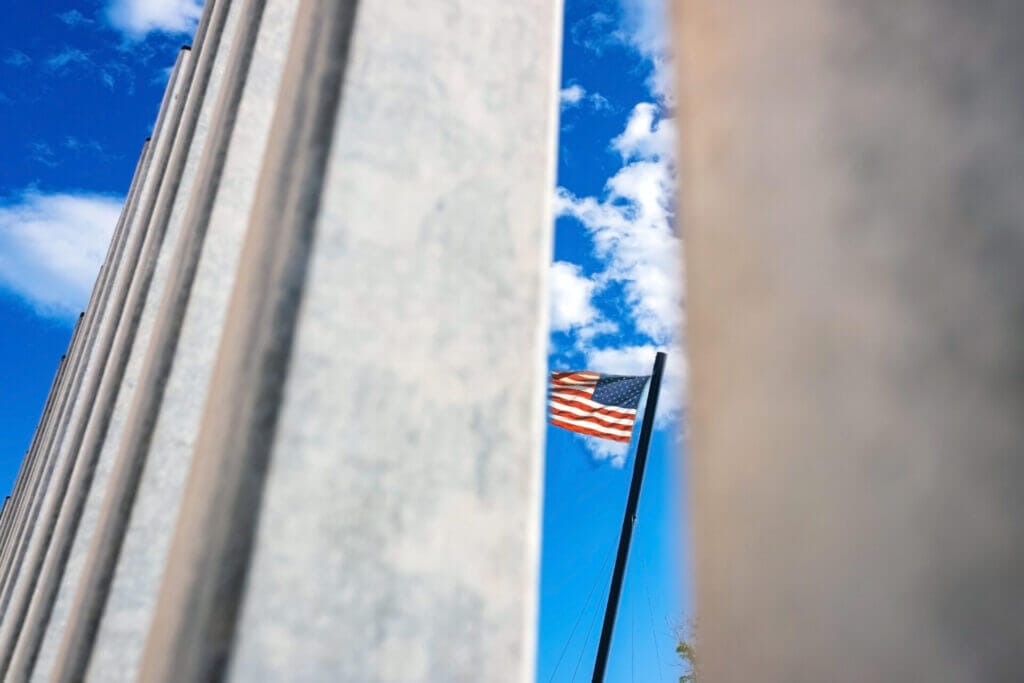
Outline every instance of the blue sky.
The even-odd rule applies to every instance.
[[[608,672],[608,681],[677,681],[680,670],[673,652],[675,632],[690,612],[679,430],[683,412],[686,369],[678,333],[683,297],[673,197],[675,132],[662,0],[566,0],[564,41],[554,254],[551,270],[551,366],[556,369],[587,369],[620,374],[648,374],[656,348],[671,353]],[[0,493],[9,491],[38,420],[49,385],[101,262],[140,149],[151,128],[178,45],[188,43],[202,4],[197,0],[70,0],[11,4],[0,27],[0,273],[0,473]],[[549,427],[547,440],[537,681],[589,680],[632,463],[631,449]]]

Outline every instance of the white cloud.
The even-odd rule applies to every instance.
[[[625,36],[627,41],[639,54],[652,62],[653,68],[647,80],[647,85],[652,94],[660,101],[670,106],[674,103],[672,81],[673,65],[668,14],[666,0],[620,0],[622,7],[622,27],[621,34]]]
[[[139,39],[151,32],[180,33],[190,33],[194,30],[200,16],[203,4],[202,0],[111,0],[107,13],[108,19],[112,25],[132,38]]]
[[[659,118],[657,107],[651,103],[639,103],[633,109],[622,134],[612,140],[611,146],[620,153],[624,161],[632,159],[672,159],[674,154],[676,135],[673,119]]]
[[[623,467],[630,452],[630,444],[595,437],[587,435],[580,435],[587,449],[595,460],[604,461],[608,461],[612,466],[620,468]]]
[[[592,303],[596,283],[582,274],[580,266],[562,261],[551,264],[550,272],[551,327],[553,331],[567,331],[587,325],[595,321],[598,314]]]
[[[666,0],[620,0],[622,9],[621,29],[632,46],[645,56],[664,55],[670,51],[669,25]]]
[[[106,196],[85,194],[44,194],[28,190],[12,203],[0,204],[0,285],[23,297],[42,315],[63,318],[74,316],[85,306],[120,212],[122,200]]]
[[[650,105],[638,105],[634,110],[623,134],[615,139],[625,159],[633,159],[606,182],[604,197],[577,197],[561,187],[556,194],[555,207],[557,215],[572,215],[587,228],[594,243],[595,254],[605,260],[606,268],[595,277],[598,282],[620,282],[623,287],[631,318],[637,331],[660,344],[672,342],[679,327],[683,293],[681,286],[681,243],[673,228],[674,170],[670,146],[665,142],[674,138],[671,121],[648,119]]]
[[[560,90],[560,100],[563,105],[568,105],[570,106],[579,104],[586,95],[586,90],[578,84],[573,84]]]

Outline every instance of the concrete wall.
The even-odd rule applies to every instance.
[[[54,382],[37,434],[0,523],[0,668],[5,680],[184,680],[528,681],[533,675],[547,310],[544,276],[549,259],[561,25],[561,4],[552,0],[452,0],[442,8],[387,0],[208,0],[192,48],[181,53],[93,295]]]

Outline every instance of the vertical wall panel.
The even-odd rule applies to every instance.
[[[126,247],[136,242],[137,217],[144,194],[145,182],[149,177],[154,153],[154,144],[147,141],[136,177],[115,231],[114,266],[104,269],[99,298],[95,305],[86,310],[77,347],[70,350],[69,378],[62,396],[60,409],[53,424],[42,443],[41,466],[31,488],[14,546],[5,561],[4,580],[0,601],[5,622],[10,611],[9,606],[16,582],[21,575],[21,567],[28,550],[46,496],[50,494],[50,481],[71,428],[71,423],[90,407],[91,401],[80,395],[89,368],[106,361],[96,343],[101,325],[108,319],[119,315],[119,306],[114,295],[115,283],[124,272],[134,267],[133,259],[125,254]],[[183,51],[174,65],[154,131],[157,138],[164,128],[165,114],[176,97],[181,67],[187,57]]]
[[[538,0],[519,4],[453,2],[440,14],[417,3],[304,3],[261,185],[176,536],[141,677],[151,681],[217,678],[227,667],[235,680],[528,680],[532,675],[547,302],[542,285],[550,253],[550,215],[560,30],[557,3]]]
[[[121,443],[125,423],[153,331],[155,320],[168,278],[175,265],[175,249],[195,186],[219,93],[230,56],[242,2],[221,0],[208,4],[206,32],[192,49],[196,65],[175,144],[169,156],[164,185],[160,189],[142,252],[140,266],[131,285],[123,319],[113,345],[114,363],[107,368],[94,413],[79,459],[29,615],[24,626],[12,674],[17,677],[33,672],[32,680],[49,680],[74,590],[77,585],[93,533],[115,455]],[[45,645],[35,671],[32,664],[41,645]]]
[[[257,0],[244,3],[241,23],[203,167],[163,303],[129,423],[83,583],[79,587],[73,623],[60,657],[61,679],[76,680],[87,663],[89,679],[102,681],[133,680],[161,579],[208,384],[250,212],[294,22],[297,0]],[[130,523],[124,511],[131,509]]]
[[[138,187],[149,168],[151,146],[148,138],[143,146],[126,200],[113,234],[108,256],[100,273],[87,309],[81,316],[66,355],[65,376],[54,412],[41,437],[36,440],[37,453],[33,455],[34,471],[30,472],[23,499],[19,503],[10,541],[3,553],[2,605],[7,606],[13,580],[16,575],[27,544],[27,539],[38,512],[38,507],[52,468],[56,449],[64,432],[84,370],[84,359],[90,354],[98,321],[105,311],[113,279],[118,269],[126,267],[122,256],[127,233],[138,202]],[[164,103],[169,99],[177,71],[176,65],[165,93]]]
[[[160,183],[183,103],[185,90],[191,79],[189,51],[183,50],[180,55],[177,71],[166,111],[167,129],[154,140],[153,173],[146,176],[147,186],[143,186],[141,201],[128,232],[123,258],[125,267],[118,269],[110,287],[107,307],[94,330],[94,347],[84,356],[80,390],[75,397],[64,437],[56,441],[53,474],[46,486],[37,521],[26,545],[25,560],[9,595],[0,630],[0,672],[6,674],[32,598],[52,535],[62,507],[108,363],[115,334],[121,319],[130,284],[134,276],[147,232],[148,222]]]

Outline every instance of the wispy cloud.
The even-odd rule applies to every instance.
[[[68,46],[47,58],[45,63],[47,68],[53,71],[61,71],[73,65],[86,65],[90,64],[90,59],[88,54],[80,49]]]
[[[132,39],[138,40],[153,32],[159,32],[175,34],[193,32],[201,13],[203,4],[202,0],[111,0],[107,10],[107,17],[111,25]]]
[[[69,320],[85,305],[108,246],[122,203],[120,199],[103,195],[62,193],[50,194],[28,191],[7,202],[0,202],[0,285],[20,296],[41,315]]]
[[[48,143],[41,141],[32,141],[27,144],[29,155],[31,159],[47,166],[52,167],[56,165],[56,158],[53,149]]]
[[[74,26],[87,25],[95,23],[95,21],[87,17],[77,9],[73,9],[56,15],[60,21],[69,26]]]
[[[62,144],[67,150],[78,153],[89,152],[97,154],[103,154],[104,150],[103,146],[97,141],[93,139],[82,139],[75,136],[66,136]]]
[[[4,57],[4,63],[11,66],[18,67],[22,67],[31,63],[32,59],[25,53],[16,49],[10,49]]]
[[[169,82],[170,77],[173,71],[174,65],[172,64],[158,70],[157,71],[150,80],[151,83],[162,86]]]
[[[574,43],[599,55],[614,47],[630,49],[650,63],[650,72],[645,82],[651,94],[660,102],[673,107],[671,41],[668,36],[668,0],[609,0],[597,11],[577,21],[570,29],[570,38]]]
[[[617,18],[612,13],[605,11],[598,11],[587,16],[573,24],[569,31],[571,40],[576,44],[598,54],[602,54],[607,48],[621,46],[624,40]]]
[[[598,93],[590,93],[582,86],[577,83],[573,83],[560,90],[560,101],[563,109],[576,107],[584,104],[588,104],[595,110],[611,110],[611,103],[603,96]]]
[[[102,65],[98,70],[98,75],[100,79],[106,87],[112,90],[116,88],[128,94],[133,94],[135,90],[136,75],[135,71],[123,62],[115,60],[111,60]]]

